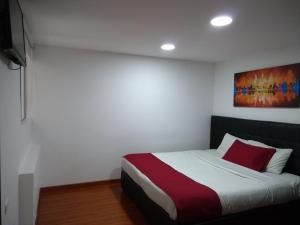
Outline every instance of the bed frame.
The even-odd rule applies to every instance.
[[[285,171],[293,174],[300,175],[300,124],[293,124],[262,121],[250,120],[216,116],[212,116],[211,123],[210,148],[217,148],[221,142],[225,133],[229,133],[241,138],[254,140],[263,142],[269,145],[276,147],[292,148],[294,150],[284,170]],[[285,225],[296,224],[299,219],[300,199],[288,203],[264,207],[224,216],[208,220],[198,221],[189,224],[194,225],[245,225],[264,224]],[[166,212],[146,195],[142,188],[134,182],[126,172],[122,171],[121,178],[122,187],[124,191],[138,206],[152,225],[180,225],[175,221],[171,220]]]

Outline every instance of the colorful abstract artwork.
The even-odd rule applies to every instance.
[[[276,107],[295,108],[299,107],[300,83],[300,63],[296,64],[282,66],[257,70],[238,73],[235,74],[234,81],[234,106],[241,107]]]

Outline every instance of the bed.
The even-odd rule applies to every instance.
[[[276,147],[288,147],[294,150],[286,166],[283,174],[279,175],[268,173],[260,173],[254,172],[249,169],[233,165],[222,160],[215,150],[207,150],[202,151],[198,150],[170,153],[156,153],[153,155],[169,165],[176,166],[176,169],[192,178],[192,180],[214,184],[217,189],[222,208],[222,214],[217,214],[213,217],[204,218],[199,218],[192,220],[179,220],[173,200],[163,191],[155,185],[140,171],[127,160],[123,158],[122,165],[122,172],[121,181],[124,192],[134,200],[142,211],[152,224],[247,224],[251,224],[255,223],[262,224],[266,223],[271,224],[291,224],[297,217],[297,209],[300,205],[299,201],[300,149],[300,125],[248,120],[215,116],[212,116],[211,123],[211,137],[210,148],[213,149],[217,148],[222,140],[225,133],[229,133],[242,138],[260,141]],[[229,181],[223,184],[214,177],[221,176]],[[196,169],[190,170],[191,165],[197,165]],[[209,172],[202,173],[206,168]],[[244,182],[240,182],[242,178]],[[236,194],[242,192],[242,194]]]

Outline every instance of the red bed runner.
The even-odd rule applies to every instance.
[[[201,220],[221,216],[222,208],[219,197],[215,191],[206,186],[196,182],[183,174],[177,171],[150,153],[145,153],[141,154],[130,154],[123,157],[134,165],[138,169],[169,196],[173,201],[177,210],[177,222],[193,222],[197,220]]]

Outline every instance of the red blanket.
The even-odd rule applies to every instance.
[[[147,153],[143,154],[131,154],[124,156],[124,157],[161,189],[173,200],[177,210],[177,222],[193,222],[199,220],[207,219],[219,216],[221,216],[222,210],[220,200],[216,192],[210,188],[206,186],[196,182],[183,174],[179,172],[156,157],[152,154]]]

